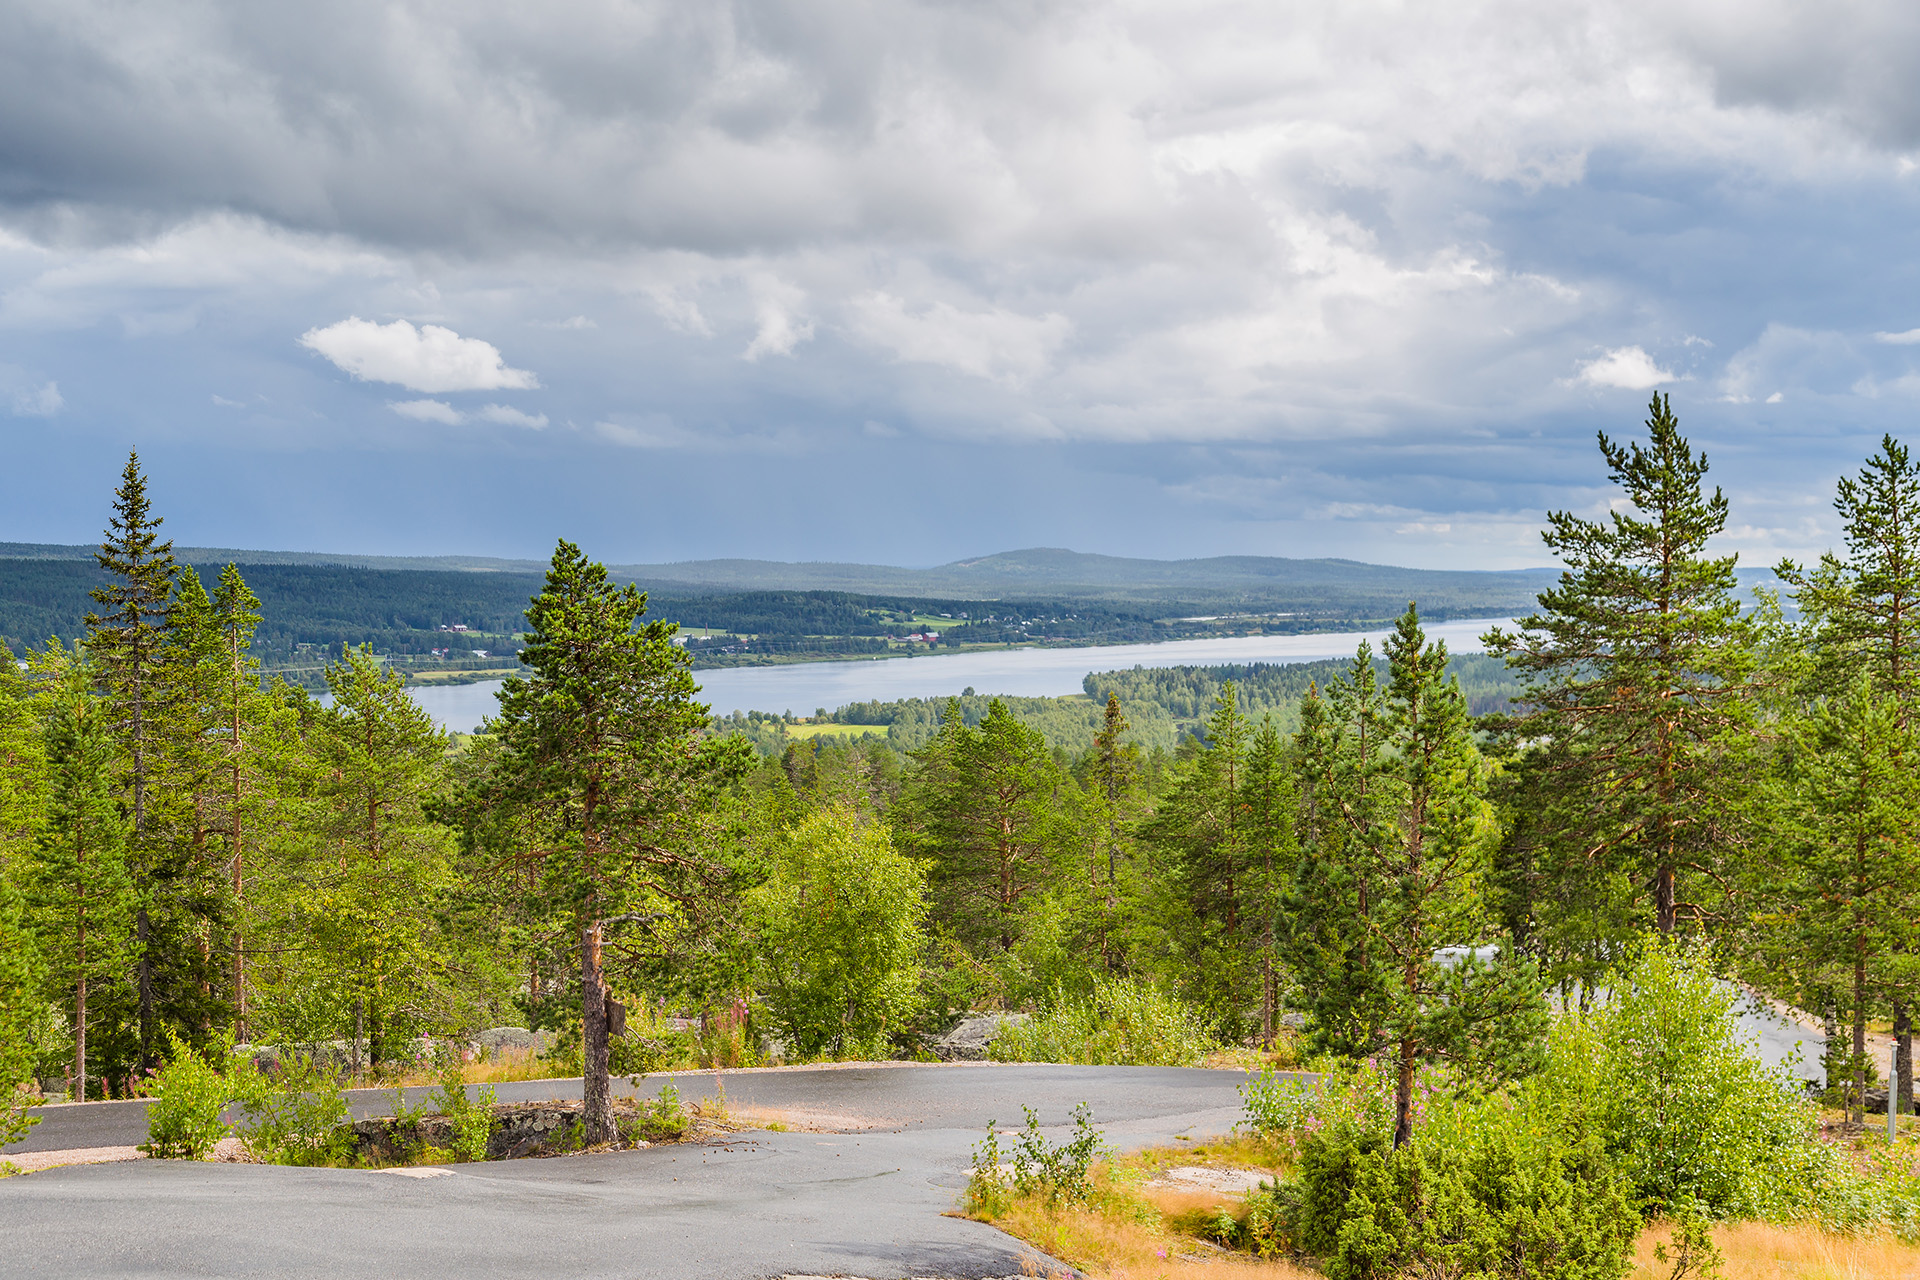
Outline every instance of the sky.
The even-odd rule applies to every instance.
[[[366,553],[544,556],[561,535],[613,563],[731,556],[927,565],[1030,545],[1159,558],[1228,554],[1335,556],[1422,567],[1503,568],[1550,563],[1537,533],[1549,508],[1601,514],[1611,501],[1594,433],[1633,437],[1661,390],[1733,503],[1723,548],[1759,565],[1833,545],[1833,482],[1913,419],[1920,382],[1920,7],[1867,0],[1743,0],[1165,3],[636,0],[345,0],[306,6],[203,0],[0,0],[0,541],[96,541],[127,449],[138,448],[167,531],[185,544]]]

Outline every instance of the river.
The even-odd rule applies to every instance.
[[[834,709],[854,701],[951,696],[971,687],[979,693],[1015,696],[1058,696],[1082,693],[1081,682],[1089,672],[1133,668],[1263,662],[1283,663],[1350,657],[1361,639],[1372,639],[1377,652],[1385,631],[1226,638],[1108,646],[1015,649],[857,661],[819,662],[705,670],[694,673],[715,715],[752,710],[810,716],[819,708]],[[408,693],[445,728],[467,732],[496,711],[499,680],[454,686],[415,686]],[[1480,634],[1504,620],[1486,619],[1435,623],[1425,628],[1429,639],[1444,639],[1452,653],[1481,652]]]

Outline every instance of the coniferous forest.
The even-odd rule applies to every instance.
[[[1714,543],[1733,507],[1658,396],[1642,432],[1600,440],[1598,466],[1625,497],[1605,520],[1554,511],[1542,536],[1565,570],[1462,684],[1411,602],[1382,650],[1301,674],[1208,682],[1196,732],[1174,732],[1164,710],[1198,686],[1178,672],[1119,672],[1057,740],[999,699],[835,714],[902,732],[775,742],[706,712],[686,647],[586,551],[562,540],[523,617],[520,664],[483,734],[441,733],[370,649],[343,647],[325,667],[326,699],[260,669],[260,603],[236,566],[206,576],[175,560],[136,457],[113,495],[85,634],[0,669],[0,1087],[129,1097],[179,1054],[216,1045],[344,1046],[347,1069],[369,1080],[492,1026],[546,1030],[552,1061],[586,1077],[588,1138],[608,1126],[608,1076],[688,1061],[913,1057],[968,1011],[1024,1011],[1033,1055],[1191,1062],[1216,1045],[1386,1064],[1397,1143],[1409,1136],[1417,1074],[1433,1062],[1500,1081],[1537,1067],[1553,1010],[1584,1005],[1652,937],[1691,941],[1718,971],[1830,1022],[1828,1074],[1858,1117],[1868,1082],[1867,1027],[1890,1023],[1900,1044],[1898,1097],[1911,1100],[1911,1018],[1920,998],[1920,465],[1891,437],[1833,495],[1845,538],[1817,563],[1778,566],[1787,596],[1753,605]],[[1148,1050],[1077,1047],[1065,1029],[1120,1006],[1179,1030]],[[1160,709],[1148,742],[1130,724],[1130,699]]]

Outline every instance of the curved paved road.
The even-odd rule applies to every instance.
[[[860,1116],[878,1128],[846,1133],[752,1133],[721,1143],[453,1167],[426,1179],[381,1172],[146,1161],[62,1168],[0,1181],[0,1277],[152,1275],[278,1277],[458,1277],[462,1280],[550,1280],[554,1277],[774,1277],[791,1274],[976,1278],[1018,1275],[1033,1256],[1015,1241],[981,1224],[945,1216],[965,1183],[970,1150],[989,1118],[1017,1128],[1024,1102],[1058,1137],[1074,1104],[1091,1102],[1096,1123],[1121,1147],[1227,1130],[1238,1119],[1241,1072],[1119,1067],[968,1065],[724,1073],[727,1100],[736,1106]],[[140,1103],[54,1108],[20,1150],[112,1145],[145,1136]],[[577,1095],[578,1080],[495,1087],[503,1098]],[[685,1098],[712,1093],[713,1073],[643,1080],[644,1094],[672,1079]],[[384,1111],[379,1094],[354,1099],[364,1114]]]

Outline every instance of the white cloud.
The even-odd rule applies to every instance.
[[[1576,378],[1578,382],[1597,387],[1643,390],[1676,380],[1673,371],[1661,369],[1643,348],[1636,345],[1608,350],[1602,356],[1582,364]]]
[[[536,388],[539,384],[535,373],[507,367],[499,350],[483,339],[465,338],[442,326],[427,324],[417,328],[404,318],[384,325],[353,316],[332,325],[310,329],[300,337],[300,344],[322,355],[356,379],[394,383],[416,391],[436,393],[455,391]]]
[[[1073,328],[1071,321],[1055,311],[1035,318],[1002,308],[964,310],[942,301],[914,312],[901,298],[876,290],[854,299],[850,307],[852,328],[864,339],[888,350],[901,360],[947,366],[978,377],[1019,384],[1042,374]]]
[[[407,401],[388,402],[388,407],[400,415],[417,420],[437,422],[449,425],[460,425],[466,417],[449,403],[433,399],[419,399]]]
[[[1911,345],[1920,344],[1920,328],[1899,332],[1878,332],[1874,334],[1876,341],[1886,344],[1901,345]]]
[[[758,329],[753,339],[741,355],[747,362],[756,362],[766,355],[791,356],[795,347],[800,343],[811,339],[814,334],[813,320],[797,318],[785,307],[777,303],[767,301],[758,308]]]
[[[213,404],[222,407],[236,408],[245,407],[243,402],[226,398],[218,394],[213,394],[211,398]]]
[[[60,413],[65,403],[56,382],[50,381],[41,386],[16,393],[12,400],[12,412],[18,416],[50,417]]]
[[[496,404],[489,404],[476,411],[476,416],[484,420],[500,424],[524,427],[536,430],[544,429],[550,421],[545,414],[530,415],[512,406]]]

